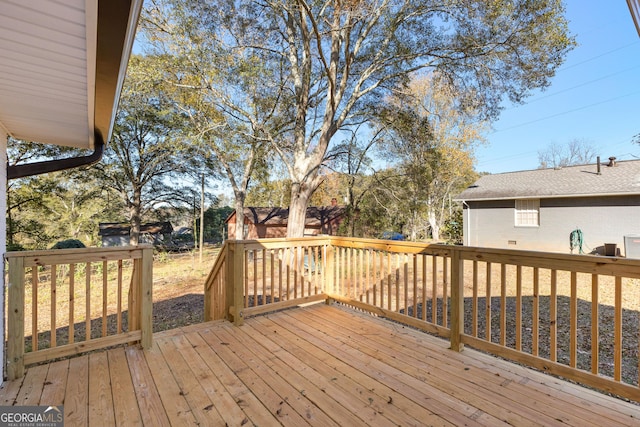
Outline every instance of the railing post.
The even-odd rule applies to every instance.
[[[226,250],[225,280],[224,303],[224,312],[227,320],[233,321],[233,315],[231,312],[233,305],[234,286],[233,279],[234,256],[236,248],[236,242],[228,240]]]
[[[141,333],[141,346],[145,349],[150,349],[152,345],[153,321],[152,323],[153,294],[152,290],[153,276],[153,247],[142,248],[142,257],[139,270],[141,271],[139,288],[140,292],[139,304],[140,312],[139,317]]]
[[[244,244],[230,241],[228,246],[227,261],[226,290],[225,288],[225,310],[227,314],[227,319],[231,321],[237,326],[241,326],[244,321],[243,317],[244,301],[244,277],[245,273],[244,268]]]
[[[8,380],[12,380],[20,378],[24,375],[24,305],[25,300],[24,279],[24,259],[21,257],[11,257],[8,262],[9,266],[8,279],[8,300],[7,363],[7,374]]]
[[[133,259],[133,265],[129,291],[128,294],[128,331],[140,330],[140,293],[142,270],[141,259]]]
[[[451,334],[450,341],[452,350],[459,352],[463,350],[464,344],[460,341],[464,332],[464,260],[460,259],[460,251],[455,248],[452,250],[451,263],[451,323],[450,328]]]
[[[332,295],[335,291],[334,287],[335,285],[334,279],[335,271],[335,248],[332,244],[333,242],[331,237],[328,242],[327,248],[326,265],[326,272],[324,276],[323,290],[325,294]],[[327,298],[326,303],[330,304],[334,301],[330,298]]]
[[[208,277],[204,284],[204,305],[203,322],[213,321],[212,314],[212,300],[211,302],[212,294],[212,290],[211,290],[213,286],[209,283],[209,279]]]

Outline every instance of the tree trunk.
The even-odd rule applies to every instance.
[[[141,224],[141,220],[139,212],[135,212],[137,213],[132,213],[130,224],[131,224],[130,231],[130,237],[129,241],[130,245],[138,245],[139,243]]]
[[[12,214],[10,194],[11,196],[11,192],[7,189],[7,246],[11,249],[14,245],[14,228]]]
[[[417,210],[413,209],[411,217],[410,230],[410,235],[409,240],[415,242],[417,239],[417,222],[418,214]]]
[[[428,212],[428,221],[431,229],[432,239],[437,241],[440,240],[440,230],[441,228],[440,223],[436,217],[436,215],[435,210],[430,208]]]
[[[305,228],[306,213],[310,197],[317,186],[307,185],[305,184],[295,183],[292,185],[291,196],[291,204],[289,208],[289,213],[287,227],[287,237],[303,237]]]
[[[130,213],[130,235],[129,244],[135,246],[139,244],[141,225],[141,189],[134,189],[133,199],[129,209]]]
[[[248,238],[244,234],[244,202],[246,194],[245,192],[238,190],[234,190],[235,198],[235,211],[236,215],[235,232],[235,240],[242,240]]]

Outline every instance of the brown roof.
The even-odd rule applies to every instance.
[[[459,201],[494,200],[534,198],[582,197],[625,195],[635,195],[640,194],[640,160],[617,161],[614,166],[607,166],[608,162],[601,164],[601,174],[598,176],[596,164],[572,166],[555,169],[542,169],[486,175],[482,177],[455,198]]]
[[[255,224],[259,224],[275,226],[286,226],[288,222],[289,209],[278,207],[244,207],[244,216]],[[306,215],[305,226],[312,227],[318,227],[345,214],[347,208],[340,206],[323,206],[321,207],[308,207]],[[229,222],[235,215],[235,211],[227,218],[226,222]]]

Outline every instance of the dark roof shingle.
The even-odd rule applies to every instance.
[[[253,224],[261,224],[274,226],[277,225],[286,226],[288,222],[289,209],[278,207],[244,207],[244,214]],[[322,206],[318,207],[308,207],[306,214],[305,225],[311,227],[315,226],[318,227],[345,214],[347,208],[340,206]],[[227,223],[235,215],[235,211],[230,214],[226,221]]]
[[[528,198],[578,197],[624,195],[640,194],[640,160],[616,162],[615,166],[609,166],[605,163],[601,167],[601,174],[597,175],[597,165],[593,164],[565,167],[557,169],[542,169],[487,175],[483,176],[454,199],[458,201],[493,200]]]

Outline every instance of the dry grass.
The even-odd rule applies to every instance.
[[[204,313],[204,282],[212,267],[218,252],[219,248],[205,248],[202,264],[199,262],[199,253],[169,254],[154,260],[153,306],[154,326],[154,332],[171,329],[190,324],[202,322]]]

